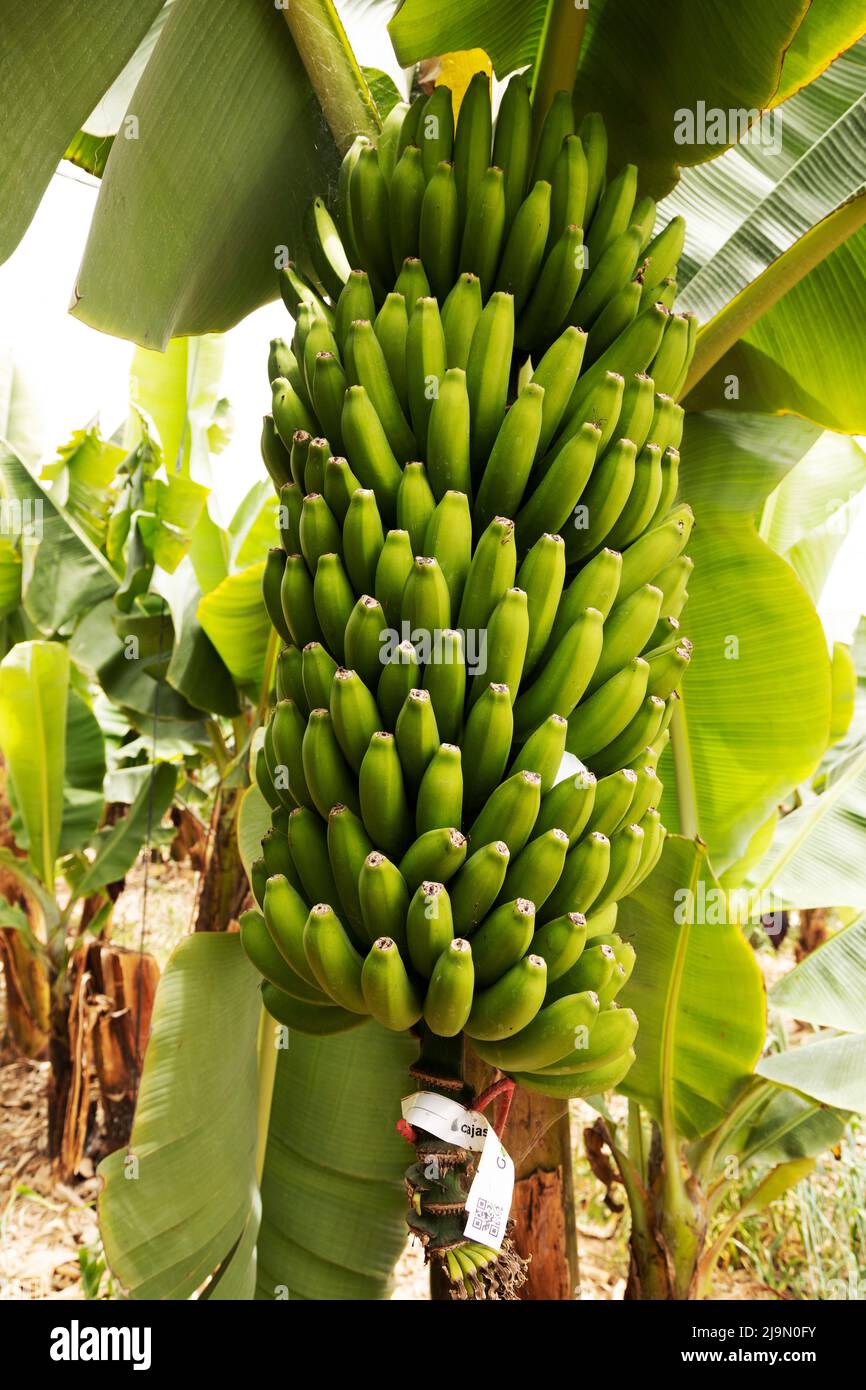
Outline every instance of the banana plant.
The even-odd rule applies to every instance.
[[[24,951],[34,996],[48,999],[45,1023],[53,1075],[49,1104],[49,1142],[55,1155],[62,1130],[71,1066],[69,1054],[69,965],[76,950],[88,938],[107,928],[113,903],[107,888],[124,878],[153,827],[157,828],[175,793],[176,769],[166,762],[153,765],[127,813],[111,824],[103,824],[106,808],[103,786],[106,768],[105,741],[86,684],[71,663],[67,648],[60,643],[37,640],[19,643],[0,661],[0,743],[12,816],[9,825],[11,840],[0,851],[6,897],[0,904],[5,960],[18,969]]]
[[[664,221],[684,207],[690,227],[684,272],[670,290],[703,321],[683,395],[688,412],[679,493],[699,511],[689,603],[684,611],[697,651],[671,736],[674,795],[662,806],[668,824],[680,829],[656,875],[677,875],[676,892],[733,872],[782,797],[813,774],[827,747],[833,702],[832,668],[814,608],[792,567],[772,551],[757,529],[757,510],[807,450],[791,446],[783,411],[834,431],[862,430],[858,391],[865,198],[858,179],[865,141],[849,78],[862,56],[863,6],[788,0],[765,12],[744,4],[735,26],[710,3],[678,5],[670,34],[650,9],[640,19],[620,0],[592,6],[590,15],[563,0],[507,7],[507,23],[482,2],[431,8],[406,0],[389,26],[400,60],[406,64],[464,47],[484,47],[499,78],[528,63],[534,127],[539,135],[558,91],[575,92],[576,115],[599,109],[611,133],[612,162],[639,162],[646,196],[662,197],[690,165],[659,214]],[[105,186],[78,285],[77,312],[92,324],[160,346],[174,334],[231,322],[275,291],[270,268],[286,249],[316,273],[298,224],[304,192],[323,193],[354,134],[376,135],[381,118],[328,0],[291,6],[282,20],[270,6],[212,7],[206,33],[199,32],[192,6],[176,0],[129,107],[141,139],[115,140],[105,171]],[[686,1193],[682,1148],[716,1129],[758,1060],[764,1023],[754,972],[734,945],[750,1007],[739,1018],[740,1000],[707,987],[706,1008],[692,1009],[684,1076],[673,1088],[676,1029],[653,1023],[665,975],[643,922],[635,921],[636,968],[630,988],[645,1004],[650,1026],[641,1033],[634,1075],[651,1113],[665,1113],[661,1214],[672,1240],[676,1288],[694,1291],[703,1230]],[[238,193],[248,231],[231,268],[224,262],[225,219],[235,216],[220,171],[202,155],[202,143],[237,76],[224,54],[241,65],[255,51],[257,67],[236,122]],[[179,167],[212,168],[190,204],[183,248],[166,228],[167,195],[155,159],[172,120]],[[161,93],[200,51],[201,92],[176,115]],[[312,122],[324,112],[334,142],[316,159],[305,142],[304,104]],[[765,148],[743,134],[762,110],[777,114],[782,134]],[[44,121],[36,134],[44,170],[65,146]],[[707,109],[735,107],[744,120],[717,133],[706,124]],[[666,951],[675,973],[689,965],[688,939],[671,932]],[[733,1066],[719,1056],[719,1034],[736,1021],[739,1040]],[[257,217],[250,216],[272,186],[292,191]],[[18,229],[39,193],[36,178],[18,204]],[[139,256],[121,264],[115,248],[137,234]],[[705,1104],[694,1057],[709,1057]],[[360,1050],[374,1034],[370,1024],[351,1035]],[[262,119],[265,99],[280,104],[278,119]],[[711,229],[734,226],[724,246]],[[736,471],[723,467],[736,443]],[[287,148],[297,177],[286,176]],[[708,868],[697,835],[710,847]],[[135,216],[145,198],[149,216]]]

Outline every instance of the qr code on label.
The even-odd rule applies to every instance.
[[[502,1205],[480,1197],[475,1206],[472,1217],[472,1228],[478,1234],[489,1234],[497,1238],[504,1223],[504,1214]]]

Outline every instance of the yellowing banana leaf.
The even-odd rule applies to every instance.
[[[371,1022],[347,1034],[321,1040],[290,1034],[288,1049],[279,1053],[262,1187],[263,1214],[259,1238],[256,1298],[375,1299],[388,1297],[391,1270],[406,1240],[404,1172],[413,1151],[396,1133],[401,1098],[410,1084],[407,1068],[417,1055],[417,1044],[409,1035],[392,1033]]]
[[[866,829],[866,745],[862,742],[834,765],[820,794],[814,795],[790,814],[781,818],[767,854],[752,872],[751,879],[756,889],[774,893],[780,901],[798,909],[833,906],[866,910],[866,857],[863,852]]]
[[[65,647],[56,643],[35,641],[20,643],[9,652],[0,665],[0,747],[26,831],[30,861],[36,873],[49,892],[53,891],[63,811],[67,701],[69,682],[69,656]]]
[[[228,1262],[236,1246],[257,1223],[255,1166],[257,1085],[256,1042],[260,1005],[257,976],[243,954],[238,934],[200,933],[183,939],[173,952],[159,983],[130,1146],[109,1156],[99,1167],[105,1186],[98,1203],[101,1232],[110,1269],[132,1299],[187,1299]],[[232,1279],[241,1282],[235,1296],[251,1298],[256,1268],[247,1248],[246,1262],[233,1270]]]
[[[199,0],[176,0],[132,99],[138,138],[116,138],[107,165],[78,280],[74,313],[86,323],[153,348],[164,349],[170,338],[224,330],[276,294],[276,266],[283,247],[296,254],[301,246],[301,220],[308,199],[328,186],[336,171],[336,151],[284,18],[269,0],[213,0],[204,23]]]
[[[264,566],[263,561],[226,578],[199,601],[198,620],[238,685],[260,684],[271,630],[261,592],[261,585]]]
[[[119,580],[111,566],[74,519],[54,503],[13,453],[0,443],[0,490],[5,501],[19,507],[26,534],[39,544],[24,575],[23,602],[28,616],[37,628],[49,635],[60,631],[79,614],[116,591]]]
[[[849,48],[866,30],[866,12],[861,0],[813,0],[784,58],[781,83],[774,98],[774,104],[783,101],[799,88],[815,79],[832,59]]]
[[[108,884],[121,881],[131,867],[143,846],[154,833],[173,798],[177,777],[177,768],[167,763],[154,764],[151,776],[141,789],[126,815],[112,825],[98,832],[92,843],[95,854],[86,871],[76,885],[77,894],[83,897]]]
[[[634,945],[637,955],[634,972],[617,1001],[635,1010],[640,1020],[635,1063],[620,1088],[673,1132],[692,1140],[719,1124],[761,1052],[765,1030],[764,986],[755,957],[737,924],[719,921],[718,889],[707,864],[705,849],[692,841],[670,836],[654,874],[620,905],[617,932]]]
[[[500,0],[493,6],[486,0],[442,0],[436,5],[427,4],[424,0],[403,0],[388,27],[398,60],[404,66],[446,53],[481,47],[490,57],[497,77],[501,78],[534,62],[543,29],[548,0]]]
[[[4,134],[0,164],[0,260],[6,260],[22,237],[68,144],[134,52],[160,8],[163,0],[70,0],[59,6],[51,0],[13,0],[4,7],[3,49],[0,64],[0,89],[5,93]]]
[[[733,418],[716,414],[689,418],[683,449],[681,496],[694,504],[698,521],[687,548],[695,563],[680,627],[696,647],[682,692],[699,832],[709,845],[714,871],[722,872],[745,853],[750,837],[793,786],[809,777],[821,761],[829,736],[831,685],[829,653],[818,616],[792,569],[758,537],[754,519],[769,493],[815,438],[796,421],[779,426],[774,447],[772,420],[741,422],[738,430],[728,427]],[[673,789],[673,770],[666,755],[664,818],[675,829],[682,824]]]
[[[793,1017],[815,1025],[851,1032],[866,1032],[866,917],[861,917],[850,926],[834,935],[806,957],[774,985],[770,995],[771,1004]]]

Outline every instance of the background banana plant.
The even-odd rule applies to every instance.
[[[701,883],[730,890],[747,880],[774,888],[788,905],[862,909],[863,885],[853,871],[813,880],[814,855],[840,825],[855,833],[860,753],[819,771],[840,724],[849,668],[832,658],[814,605],[866,482],[863,451],[848,437],[864,431],[862,318],[866,300],[863,77],[866,5],[856,0],[779,0],[771,7],[676,0],[664,12],[600,0],[583,12],[564,0],[403,2],[388,27],[401,65],[472,48],[488,53],[497,79],[529,64],[537,114],[559,86],[574,87],[576,111],[601,110],[612,136],[612,163],[638,162],[663,219],[683,211],[689,226],[677,307],[696,310],[703,326],[687,391],[680,492],[698,514],[686,625],[696,644],[666,774],[665,822],[677,830],[657,871],[623,913],[639,953],[626,999],[642,1017],[637,1063],[624,1088],[632,1104],[627,1140],[601,1115],[628,1192],[634,1225],[632,1292],[647,1297],[703,1294],[722,1237],[706,1232],[725,1190],[725,1157],[764,1169],[744,1210],[773,1199],[838,1132],[841,1116],[863,1102],[843,1081],[821,1094],[817,1072],[863,1042],[856,1000],[857,923],[776,988],[801,1017],[842,1034],[764,1060],[765,1004],[756,965],[740,925],[686,926],[674,918],[675,892]],[[266,0],[239,6],[217,0],[204,23],[192,0],[146,5],[65,6],[60,36],[37,4],[16,0],[3,84],[19,92],[15,129],[0,155],[7,255],[23,231],[64,151],[104,177],[76,291],[74,313],[100,329],[163,349],[178,335],[223,330],[274,294],[280,255],[305,260],[300,217],[309,198],[333,187],[338,158],[356,133],[375,130],[392,93],[358,67],[331,0],[303,0],[282,13]],[[371,1025],[322,1043],[292,1037],[278,1061],[264,1048],[255,1067],[257,996],[236,939],[195,936],[177,949],[162,984],[132,1149],[158,1158],[160,1177],[124,1184],[119,1159],[108,1160],[102,1218],[111,1265],[133,1296],[251,1296],[261,1193],[258,1296],[382,1296],[398,1245],[398,1174],[405,1157],[388,1133],[406,1056]],[[266,624],[257,599],[261,512],[222,566],[207,523],[172,576],[191,570],[188,586],[164,584],[175,632],[207,644],[241,693],[267,682]],[[119,580],[74,524],[57,555],[102,616],[77,627],[71,651],[92,651],[116,596],[134,593],[147,559]],[[775,116],[780,138],[769,143],[676,142],[677,114],[699,104]],[[315,1106],[334,1114],[362,1091],[366,1106],[351,1122],[370,1138],[348,1173],[339,1149],[326,1156],[310,1192]],[[159,1204],[177,1217],[200,1169],[196,1116],[209,1123],[210,1154],[225,1147],[228,1202],[205,1205],[199,1221],[157,1222]],[[171,1034],[235,1010],[236,1047],[218,1037],[193,1060],[185,1084],[171,1072]],[[44,104],[40,20],[51,33],[58,101]],[[777,823],[777,806],[818,775],[814,798]],[[239,816],[241,842],[256,843],[256,793],[248,792]],[[348,1211],[339,1249],[328,1245],[328,1201]],[[198,710],[188,688],[197,663],[177,663],[175,695]],[[641,1246],[661,1232],[672,1258],[662,1271]],[[203,1099],[222,1092],[231,1068],[239,1113]],[[166,1094],[167,1075],[191,1104],[181,1115]],[[698,1203],[686,1195],[686,1171],[698,1180]],[[68,616],[42,601],[42,620]],[[21,496],[31,483],[9,466]],[[110,94],[101,127],[93,107]],[[244,778],[241,746],[231,768]],[[651,1155],[651,1121],[662,1143]]]

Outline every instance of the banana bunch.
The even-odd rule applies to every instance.
[[[606,140],[598,117],[574,132],[569,99],[556,98],[530,161],[524,78],[510,82],[493,137],[486,78],[472,81],[455,132],[445,89],[389,118],[378,147],[359,140],[344,163],[337,225],[320,201],[310,210],[319,287],[288,267],[282,289],[296,321],[292,341],[273,340],[268,362],[273,412],[264,419],[261,453],[279,495],[280,542],[264,563],[263,602],[284,645],[277,662],[275,702],[254,754],[254,777],[273,814],[252,879],[258,909],[243,915],[241,942],[263,977],[264,1003],[275,1018],[303,1032],[331,1034],[374,1018],[387,1027],[445,1039],[466,1036],[479,1056],[529,1089],[553,1097],[589,1096],[619,1084],[633,1060],[637,1018],[615,1001],[634,965],[634,949],[616,934],[617,904],[652,871],[663,849],[658,764],[692,648],[679,626],[692,564],[686,553],[694,516],[677,498],[683,409],[675,402],[694,350],[694,321],[671,310],[682,227],[673,223],[650,242],[655,206],[635,202],[635,170],[605,184]],[[562,288],[564,234],[595,270]]]

